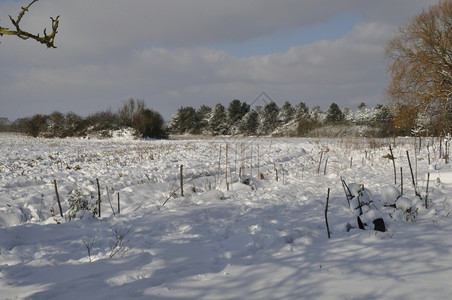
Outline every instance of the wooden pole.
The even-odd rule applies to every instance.
[[[98,214],[100,218],[101,216],[101,196],[100,187],[99,180],[97,177],[96,179],[98,191]]]
[[[391,145],[389,143],[389,148],[391,156],[391,159],[393,163],[394,175],[394,185],[398,184],[397,183],[397,179],[396,181],[397,176],[396,171],[395,161],[395,157],[394,157]]]
[[[428,173],[427,176],[426,194],[425,199],[425,207],[427,210],[428,206],[428,195],[429,185],[430,173]]]
[[[253,177],[253,144],[251,144],[251,149],[250,164],[250,176]]]
[[[111,208],[114,216],[115,216],[115,214],[113,206],[111,201],[109,192],[108,187],[107,185],[106,187],[107,197]]]
[[[55,179],[54,181],[54,184],[56,195],[57,202],[59,207],[60,215],[62,218],[63,216],[62,208],[61,204],[58,191],[57,187],[57,183]]]
[[[320,173],[320,169],[323,155],[323,151],[321,151],[319,163],[317,171],[317,175],[318,174]]]
[[[403,170],[401,166],[400,169],[400,173],[401,187],[401,195],[403,195]]]
[[[227,143],[226,146],[226,161],[225,176],[227,191],[229,191],[228,173],[228,152],[229,148]]]
[[[408,161],[411,174],[412,179],[412,183],[415,190],[416,195],[417,194],[416,189],[416,184],[414,176],[412,167],[410,159],[408,149],[406,152]]]
[[[327,214],[328,214],[329,197],[330,193],[330,188],[328,188],[327,196],[326,200],[325,213],[325,219],[327,230],[328,237],[330,240],[330,231],[329,227]]]
[[[220,144],[219,153],[218,168],[218,186],[219,186],[221,181],[220,177],[221,169],[221,150],[222,148]]]
[[[180,186],[181,194],[182,198],[184,196],[183,185],[183,165],[180,165]]]
[[[258,143],[257,148],[258,146],[257,151],[257,165],[258,171],[257,169],[258,174],[258,178],[261,179],[260,170],[260,148]]]
[[[118,191],[117,196],[117,200],[118,210],[118,214],[120,214],[120,195]]]
[[[325,161],[324,170],[324,175],[326,175],[327,168],[328,158],[328,156]]]

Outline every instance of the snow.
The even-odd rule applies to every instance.
[[[415,195],[409,172],[405,171],[403,193],[399,181],[394,185],[392,161],[382,157],[388,153],[387,144],[392,143],[398,169],[409,170],[404,154],[414,149],[410,139],[382,141],[383,148],[373,147],[375,141],[331,139],[273,139],[269,138],[181,140],[135,140],[127,132],[108,140],[86,139],[38,139],[15,135],[0,135],[0,290],[2,299],[106,299],[445,299],[452,293],[452,239],[450,235],[452,228],[452,165],[435,158],[435,171],[427,163],[427,147],[418,154],[418,188],[421,198]],[[98,194],[96,178],[99,180],[102,203],[101,217],[93,217],[90,211],[78,212],[76,219],[68,220],[69,196],[77,190],[94,205]],[[358,229],[356,205],[359,196],[363,210],[362,219],[366,224],[366,230]],[[326,235],[325,208],[328,187],[330,191],[328,214],[331,239]],[[386,226],[386,232],[374,231],[371,222],[382,217]],[[346,181],[354,198],[348,204],[341,179]],[[60,216],[53,180],[56,180],[64,216]],[[184,197],[179,186],[179,166],[183,165]],[[226,144],[228,144],[228,191],[226,183]],[[426,189],[427,172],[431,172],[428,193]],[[120,214],[117,208],[118,193],[120,197]],[[238,177],[242,163],[244,177]],[[319,172],[320,152],[324,154]]]

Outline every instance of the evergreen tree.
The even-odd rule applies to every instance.
[[[264,134],[269,134],[274,131],[277,127],[278,123],[278,120],[279,108],[275,102],[271,101],[271,102],[265,105],[262,111],[262,122],[260,125],[260,132]]]
[[[339,107],[336,103],[332,103],[327,111],[326,116],[326,120],[324,120],[328,123],[339,123],[344,121],[345,119],[345,117],[343,113]]]
[[[320,107],[321,106],[314,106],[310,112],[310,119],[315,123],[319,125],[323,123],[325,119],[325,114]]]
[[[245,115],[245,114],[249,112],[250,108],[250,106],[245,102],[241,103],[241,101],[236,99],[232,101],[231,101],[228,107],[227,112],[227,121],[229,129],[229,133],[234,134],[238,133],[240,125],[240,122]]]
[[[295,109],[294,109],[289,101],[286,101],[279,112],[278,116],[278,120],[279,124],[286,124],[293,120],[295,112]]]
[[[307,105],[303,102],[301,102],[296,105],[294,115],[295,120],[299,121],[300,120],[303,118],[307,118],[306,117],[309,113],[309,109]]]
[[[256,110],[252,110],[245,114],[244,116],[240,121],[239,129],[239,133],[241,134],[248,135],[256,135],[259,123],[259,117],[258,112],[254,111]]]
[[[212,112],[212,108],[208,106],[204,105],[201,105],[201,106],[196,112],[198,123],[198,128],[201,133],[206,130],[207,130],[208,126],[208,121],[210,116]]]
[[[210,117],[208,123],[208,129],[211,134],[216,135],[221,135],[228,134],[228,128],[226,120],[227,119],[225,107],[220,103],[213,108],[213,109]]]
[[[167,138],[167,133],[164,127],[164,120],[162,116],[157,112],[153,110],[149,109],[144,109],[136,118],[137,127],[135,128],[138,132],[143,138],[155,138],[160,139]]]
[[[364,102],[361,102],[358,106],[358,108],[355,115],[355,123],[359,125],[368,124],[370,121],[370,110],[369,110]]]
[[[341,110],[344,115],[344,120],[347,122],[352,122],[353,120],[353,111],[348,107],[346,107],[342,109]]]
[[[172,132],[176,134],[192,133],[196,132],[198,122],[197,121],[197,117],[196,110],[192,107],[180,107],[177,113],[173,116],[171,125],[170,127]]]

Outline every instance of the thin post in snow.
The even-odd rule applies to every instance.
[[[260,148],[258,143],[257,148],[257,166],[258,178],[261,179],[260,170]]]
[[[183,185],[183,165],[180,165],[180,186],[181,194],[182,198],[184,196]]]
[[[57,201],[59,208],[61,218],[62,217],[63,217],[62,207],[61,204],[59,195],[58,191],[57,184],[56,180],[54,180],[54,184],[56,196]]]
[[[321,151],[319,163],[317,171],[317,174],[321,173],[320,172],[321,162],[322,164],[323,151]]]
[[[416,186],[416,182],[414,176],[412,167],[409,155],[409,151],[407,150],[406,152],[408,161],[411,174],[412,179],[412,183],[416,194],[417,196]]]
[[[120,195],[118,191],[117,196],[117,200],[118,214],[120,214]]]
[[[229,191],[228,173],[228,152],[229,148],[227,143],[226,145],[226,160],[225,165],[226,163],[225,172],[225,176],[227,191]]]
[[[236,142],[235,147],[235,154],[234,163],[234,167],[235,177],[237,177],[237,151],[238,145]]]
[[[254,176],[253,175],[253,144],[251,144],[251,148],[250,152],[251,150],[250,159],[250,177]]]
[[[401,187],[401,195],[403,195],[403,170],[401,166],[400,169],[400,173]]]
[[[389,148],[391,156],[391,159],[393,163],[394,175],[394,185],[398,184],[397,183],[397,178],[396,180],[397,176],[396,171],[395,161],[395,157],[394,157],[392,149],[391,144],[389,144]]]
[[[429,187],[430,173],[428,173],[427,176],[426,192],[425,201],[425,207],[427,210],[428,206],[428,195]]]
[[[327,196],[326,200],[325,211],[325,219],[327,231],[328,236],[329,240],[331,238],[330,236],[330,232],[328,220],[328,208],[329,202],[330,188],[328,188]]]
[[[99,180],[97,177],[96,179],[98,191],[98,201],[97,199],[98,205],[98,215],[100,219],[101,216],[101,196],[100,187]]]
[[[328,160],[328,156],[325,161],[324,170],[324,175],[326,175],[327,166]]]
[[[115,216],[115,212],[111,201],[109,192],[108,187],[107,185],[106,187],[107,197],[111,208],[112,210],[113,215]]]
[[[220,176],[221,170],[221,152],[222,148],[220,144],[219,148],[219,152],[218,167],[218,172],[217,176],[218,180],[218,187],[220,184],[221,180]]]
[[[444,149],[445,155],[444,153],[445,164],[448,164],[449,154],[449,149],[448,142],[446,139]]]

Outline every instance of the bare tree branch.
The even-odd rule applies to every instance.
[[[50,17],[52,24],[52,32],[48,35],[46,29],[43,30],[43,37],[39,34],[33,34],[20,28],[20,23],[25,14],[34,3],[39,0],[34,0],[29,4],[22,8],[21,12],[18,15],[16,19],[15,19],[9,15],[10,20],[16,30],[11,30],[5,27],[0,27],[0,36],[7,35],[13,35],[17,36],[22,39],[26,40],[30,38],[35,40],[42,44],[46,45],[49,48],[57,48],[54,44],[54,40],[58,29],[59,23],[59,15],[55,18]]]

